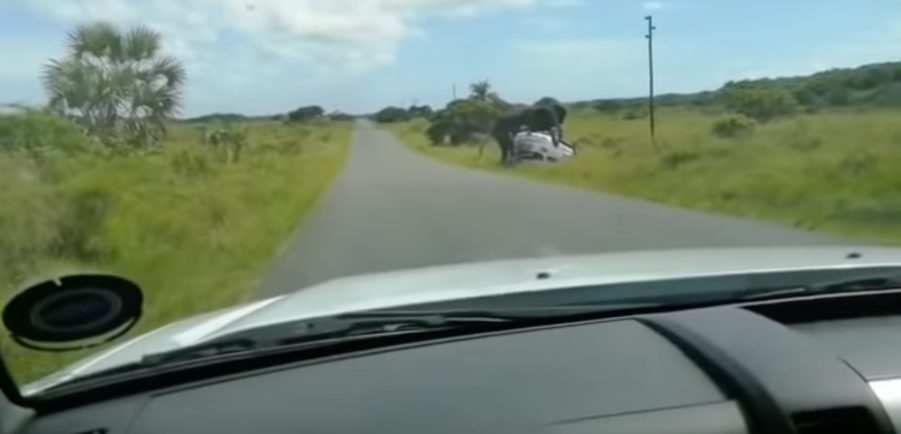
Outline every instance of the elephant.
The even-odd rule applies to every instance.
[[[501,152],[501,164],[508,165],[514,161],[514,136],[524,129],[528,131],[550,131],[556,142],[562,138],[562,127],[568,112],[561,104],[550,104],[525,107],[511,110],[498,117],[493,126],[490,134],[499,145]]]

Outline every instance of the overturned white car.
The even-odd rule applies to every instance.
[[[553,136],[549,133],[545,132],[534,132],[525,131],[517,133],[514,137],[514,156],[517,161],[526,160],[559,161],[573,156],[575,152],[573,145],[561,139],[557,145],[554,144]]]

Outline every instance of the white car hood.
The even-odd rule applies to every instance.
[[[222,335],[272,324],[328,316],[343,313],[533,291],[543,291],[582,286],[709,275],[738,274],[783,270],[888,266],[901,266],[901,249],[874,247],[807,247],[791,248],[702,249],[638,252],[487,262],[433,267],[342,278],[311,286],[289,294],[203,314],[169,324],[87,358],[23,388],[23,393],[30,394],[72,378],[104,370],[138,360],[145,354],[161,352],[204,342]],[[550,272],[550,279],[536,279],[538,272]],[[860,253],[860,258],[847,258],[850,252]]]

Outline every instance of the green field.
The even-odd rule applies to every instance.
[[[346,157],[352,129],[350,122],[295,123],[263,122],[243,124],[247,129],[246,146],[238,158],[228,161],[222,150],[203,142],[198,126],[175,125],[163,145],[150,150],[115,152],[105,148],[84,148],[85,141],[68,121],[55,122],[36,114],[29,119],[18,116],[0,116],[0,133],[22,135],[18,139],[51,144],[52,151],[38,158],[25,152],[0,152],[0,273],[0,287],[8,297],[28,278],[77,268],[110,272],[130,278],[141,285],[146,295],[145,316],[134,332],[141,332],[199,312],[230,306],[249,298],[266,269],[343,165]],[[34,379],[86,354],[80,353],[55,354],[26,351],[5,340],[1,350],[19,382]],[[47,128],[48,121],[58,128]]]
[[[584,108],[572,114],[565,124],[566,135],[579,146],[580,154],[572,160],[556,164],[533,163],[510,169],[499,168],[497,146],[489,142],[480,156],[479,145],[430,145],[424,133],[427,123],[423,119],[386,125],[406,144],[437,159],[456,164],[692,208],[778,222],[787,225],[889,243],[901,243],[901,200],[897,194],[901,181],[901,172],[895,167],[901,160],[901,110],[879,109],[830,110],[814,114],[800,114],[761,124],[751,136],[739,138],[719,138],[711,133],[711,127],[718,118],[696,110],[673,108],[658,112],[657,147],[651,146],[647,118],[630,120],[618,115]]]

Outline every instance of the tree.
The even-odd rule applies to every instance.
[[[410,119],[410,114],[404,108],[391,106],[393,107],[387,107],[376,113],[374,117],[377,122],[382,123],[404,122]]]
[[[428,105],[417,106],[412,104],[407,110],[407,111],[412,118],[418,117],[422,117],[427,118],[432,116],[433,112],[432,108]]]
[[[321,106],[315,105],[310,106],[306,106],[298,108],[295,110],[288,113],[288,119],[291,121],[305,121],[314,119],[322,117],[325,115],[325,110]]]
[[[491,84],[488,80],[483,80],[470,84],[470,98],[480,101],[487,101],[495,97]]]
[[[167,122],[173,121],[180,111],[183,85],[186,79],[186,72],[179,59],[161,54],[161,34],[145,27],[136,27],[124,32],[106,22],[77,26],[67,36],[67,56],[58,60],[52,60],[45,66],[42,79],[51,109],[72,119],[85,129],[87,133],[109,145],[122,144],[141,147],[158,143],[165,137]]]
[[[479,135],[487,134],[494,122],[502,111],[501,107],[492,100],[481,100],[474,98],[469,98],[452,101],[443,109],[437,112],[431,121],[431,126],[427,129],[426,134],[433,145],[442,145],[449,139],[452,144],[458,144],[475,141]]]

